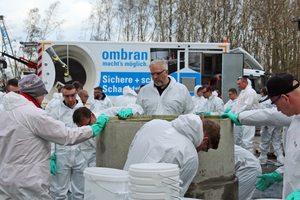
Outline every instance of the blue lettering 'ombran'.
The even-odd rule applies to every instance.
[[[138,60],[148,60],[148,53],[146,52],[128,52],[123,50],[125,49],[121,48],[121,51],[104,51],[102,54],[102,58],[105,60],[109,59],[112,60],[133,60],[131,59]]]

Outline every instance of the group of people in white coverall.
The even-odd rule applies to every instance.
[[[84,183],[81,173],[86,166],[95,166],[95,145],[91,138],[95,137],[103,128],[109,116],[119,116],[124,119],[131,115],[180,115],[177,119],[170,122],[162,120],[153,120],[145,124],[137,133],[130,146],[124,170],[128,170],[131,164],[146,162],[161,162],[178,164],[180,171],[180,178],[183,182],[180,197],[184,195],[197,172],[199,163],[197,152],[218,148],[220,137],[220,126],[212,120],[200,120],[196,113],[210,115],[216,114],[231,118],[235,124],[235,135],[237,139],[242,141],[240,146],[235,146],[235,165],[236,175],[239,179],[239,199],[251,199],[256,185],[257,189],[265,189],[275,182],[281,181],[284,175],[284,198],[296,199],[300,185],[298,177],[296,157],[298,144],[296,124],[296,116],[291,119],[281,114],[275,108],[257,109],[257,99],[251,96],[253,92],[246,79],[242,77],[238,79],[238,85],[242,91],[231,110],[224,114],[226,110],[224,106],[214,105],[213,101],[219,102],[219,97],[208,87],[197,87],[195,97],[191,97],[187,88],[168,75],[168,66],[165,60],[154,60],[149,64],[150,74],[152,79],[151,83],[145,86],[136,95],[129,87],[124,89],[124,95],[116,100],[117,106],[113,106],[107,96],[102,93],[102,88],[94,88],[95,102],[100,101],[104,104],[93,105],[93,110],[87,109],[76,97],[78,92],[73,88],[65,87],[59,99],[60,104],[51,110],[51,116],[40,107],[41,103],[47,91],[41,79],[35,75],[28,75],[19,81],[20,94],[10,92],[3,97],[3,104],[4,110],[0,115],[0,150],[0,199],[52,199],[56,196],[62,195],[66,198],[67,192],[72,193],[74,199],[82,199]],[[278,169],[274,173],[261,175],[261,168],[258,161],[251,151],[250,143],[252,138],[246,125],[272,126],[277,123],[279,127],[290,125],[284,145],[286,154],[285,166]],[[269,96],[278,109],[282,109],[283,113],[290,116],[299,114],[296,101],[300,96],[299,87],[292,76],[292,86],[288,85],[278,93],[272,91],[272,85],[279,81],[284,80],[290,84],[290,74],[274,75],[275,82],[270,78],[267,85]],[[258,113],[257,116],[272,112],[277,113],[267,119],[258,119],[251,113]],[[70,173],[75,173],[77,168],[80,173],[72,179]],[[54,150],[51,155],[50,141],[53,143]],[[51,182],[56,182],[50,187],[50,172],[52,173]],[[105,98],[109,104],[105,107]],[[55,185],[63,182],[66,185]],[[281,122],[277,122],[276,115]],[[284,87],[284,83],[279,86]]]
[[[300,110],[299,104],[300,98],[300,91],[299,82],[290,73],[281,73],[275,75],[268,79],[267,86],[268,95],[264,100],[270,99],[272,104],[276,105],[277,108],[269,108],[247,111],[235,115],[231,113],[222,114],[220,118],[225,118],[229,117],[236,125],[246,124],[244,125],[278,126],[289,126],[287,132],[284,136],[283,144],[285,152],[285,164],[272,173],[258,176],[261,179],[255,183],[256,187],[260,190],[265,190],[276,182],[283,182],[283,199],[292,200],[300,200],[300,174],[299,170],[300,164],[300,154],[299,147],[300,139],[299,124],[300,116],[299,118]]]
[[[0,199],[52,199],[49,193],[50,181],[50,152],[51,148],[50,141],[62,145],[74,145],[97,135],[102,129],[108,119],[106,116],[99,117],[94,125],[90,126],[86,126],[79,128],[69,128],[63,123],[54,119],[46,112],[41,108],[41,104],[47,91],[44,84],[40,78],[34,74],[30,74],[21,79],[18,84],[20,91],[20,95],[14,92],[10,92],[5,95],[2,102],[5,110],[0,115],[0,172]]]

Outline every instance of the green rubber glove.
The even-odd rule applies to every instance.
[[[227,113],[223,113],[225,114],[221,114],[220,118],[221,116],[221,120],[222,119],[230,118],[233,122],[234,124],[238,126],[242,126],[242,123],[241,125],[237,118],[237,116],[240,114]]]
[[[198,112],[198,115],[201,115],[203,113],[205,115],[211,115],[211,112]]]
[[[300,200],[300,190],[296,190],[296,191],[290,194],[286,199],[287,200]]]
[[[129,109],[125,110],[120,110],[118,114],[119,114],[119,116],[126,119],[127,117],[133,115],[132,110],[130,107]]]
[[[227,108],[225,112],[226,113],[227,113],[233,108]]]
[[[108,117],[103,113],[102,115],[98,117],[96,123],[92,125],[91,124],[91,128],[92,128],[94,133],[93,137],[94,137],[100,133],[100,131],[104,128],[106,121],[109,121],[109,117]]]
[[[263,174],[256,177],[261,179],[259,180],[255,183],[255,185],[258,190],[262,190],[263,191],[270,187],[272,185],[276,182],[281,182],[283,180],[282,176],[277,173],[277,171],[273,171],[275,172],[268,174]]]
[[[54,153],[51,157],[51,161],[50,170],[53,175],[56,175],[55,171],[56,172],[57,172],[57,168],[55,163],[56,157]]]

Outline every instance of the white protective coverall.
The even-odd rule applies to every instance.
[[[239,184],[239,200],[251,200],[256,188],[255,183],[259,180],[256,176],[261,175],[262,171],[261,166],[259,162],[255,156],[245,149],[239,146],[235,145],[234,149],[235,151],[235,174],[238,178]]]
[[[55,108],[61,104],[61,101],[63,101],[63,94],[61,93],[54,93],[53,96],[54,97],[50,100],[45,109],[46,112],[49,113]]]
[[[91,111],[96,113],[101,111],[102,110],[106,109],[110,107],[112,107],[112,103],[110,99],[103,93],[103,95],[102,99],[96,100],[98,99],[91,99],[90,104],[90,109]]]
[[[204,136],[202,122],[197,115],[190,114],[186,115],[181,115],[176,119],[170,122],[156,119],[145,124],[136,134],[130,146],[126,162],[123,170],[128,170],[131,164],[146,163],[168,163],[177,164],[180,170],[180,178],[184,183],[180,186],[184,189],[180,192],[180,196],[184,196],[184,195],[198,170],[198,155],[196,149],[202,141]]]
[[[128,86],[125,86],[123,89],[123,95],[116,97],[116,99],[114,105],[115,106],[125,106],[129,104],[134,104],[136,102],[137,94],[137,93]]]
[[[159,93],[154,85],[153,80],[147,85],[142,88],[138,94],[136,104],[139,104],[143,109],[145,115],[171,115],[190,114],[195,113],[192,99],[188,90],[184,84],[178,83],[173,77],[169,76],[170,82],[168,86],[161,95]]]
[[[6,93],[0,92],[0,104],[2,104],[2,102],[3,98]]]
[[[261,132],[260,130],[261,138],[260,146],[261,154],[259,158],[259,159],[261,163],[265,163],[267,159],[267,155],[270,144],[271,141],[274,149],[274,152],[276,156],[279,163],[284,164],[284,160],[283,153],[281,145],[281,126],[261,126]],[[261,103],[259,103],[259,109],[272,108],[272,107],[276,108],[276,106],[271,104],[271,100],[269,98],[268,100]]]
[[[239,95],[237,105],[230,111],[228,112],[236,114],[240,113],[244,111],[258,109],[258,103],[257,94],[250,84],[252,82],[248,81],[248,83],[247,87],[243,90],[241,92]],[[235,138],[234,136],[235,142],[235,144],[240,146],[248,150],[252,153],[254,153],[254,148],[253,143],[255,135],[255,126],[248,126],[242,125],[244,126],[234,126],[234,130]]]
[[[56,164],[57,170],[56,175],[51,175],[51,184],[50,188],[51,196],[55,199],[67,199],[67,194],[71,183],[71,192],[72,190],[71,199],[83,199],[84,191],[84,180],[83,171],[87,166],[87,162],[80,148],[80,143],[72,146],[66,146],[52,143],[51,146],[51,153],[56,155]],[[67,127],[76,128],[77,126],[73,121],[72,115],[76,109],[83,106],[83,103],[78,103],[73,109],[65,105],[63,101],[61,101],[61,104],[53,110],[50,113],[53,118],[60,121],[64,123]]]
[[[80,148],[87,162],[88,167],[96,167],[96,138],[94,137],[95,138],[90,138],[90,139],[84,142],[80,143]],[[126,110],[130,108],[132,109],[133,116],[134,115],[143,115],[143,110],[140,105],[134,104],[135,103],[124,106],[120,106],[118,107],[114,106],[100,111],[101,112],[95,113],[94,113],[97,118],[104,113],[106,116],[110,117],[114,117],[118,114],[120,110]]]
[[[204,105],[207,101],[207,99],[202,96],[200,98],[197,94],[197,92],[198,88],[202,87],[198,85],[199,86],[195,86],[194,91],[194,96],[192,98],[193,104],[195,108],[196,113],[197,112],[201,111]]]
[[[73,129],[65,126],[62,122],[55,120],[47,113],[42,109],[38,108],[24,97],[18,94],[12,92],[4,96],[3,103],[5,110],[0,116],[0,192],[0,199],[5,199],[9,197],[13,199],[51,200],[52,199],[48,193],[50,182],[50,141],[63,145],[69,145],[78,143],[84,141],[93,136],[93,132],[90,126]]]
[[[295,115],[292,117],[288,117],[280,112],[279,113],[275,107],[271,109],[266,109],[249,111],[243,112],[239,115],[239,119],[240,123],[249,125],[253,125],[255,124],[259,125],[280,126],[289,126],[287,133],[283,135],[283,144],[285,152],[285,163],[284,167],[281,167],[276,170],[279,174],[283,176],[283,199],[285,199],[293,192],[300,189],[300,152],[299,148],[300,140],[300,129],[299,125],[300,121],[300,115]]]
[[[224,104],[223,100],[216,96],[216,93],[212,93],[212,94],[208,99],[206,103],[204,105],[201,111],[204,112],[210,112],[212,116],[213,115],[220,115],[224,113],[225,112],[224,108]]]
[[[233,108],[237,105],[238,99],[232,100],[230,98],[224,106],[224,108],[225,112],[227,108]]]
[[[5,94],[6,93],[0,92],[0,113],[4,111],[4,108],[2,102],[3,98]]]

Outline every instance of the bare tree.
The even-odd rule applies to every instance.
[[[61,25],[65,23],[65,21],[64,19],[60,20],[58,18],[58,14],[59,6],[60,2],[59,1],[52,3],[48,9],[45,12],[46,15],[44,19],[43,18],[40,25],[41,29],[39,39],[45,40],[48,37],[54,32],[56,31],[58,40],[63,38],[61,29]]]

